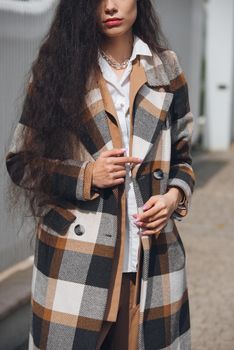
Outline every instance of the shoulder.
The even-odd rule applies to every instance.
[[[159,57],[163,66],[170,83],[171,90],[177,90],[181,85],[185,85],[186,84],[186,80],[185,75],[180,63],[178,56],[175,51],[167,49],[160,53]]]

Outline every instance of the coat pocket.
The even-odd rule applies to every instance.
[[[44,216],[41,223],[54,231],[60,235],[66,235],[70,225],[75,221],[76,217],[73,213],[66,209],[59,206],[52,206],[52,207]]]

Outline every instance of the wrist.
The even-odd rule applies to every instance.
[[[176,209],[181,201],[182,201],[183,195],[183,191],[176,187],[170,187],[167,192],[166,194],[167,198],[168,196],[172,202],[172,203],[174,207],[174,209]]]

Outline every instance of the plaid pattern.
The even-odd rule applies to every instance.
[[[67,349],[95,349],[102,322],[108,313],[108,293],[111,288],[113,265],[117,255],[115,250],[117,243],[125,234],[121,229],[125,213],[121,205],[124,197],[124,185],[95,192],[91,189],[91,180],[93,161],[98,158],[102,151],[122,146],[121,137],[115,113],[110,113],[114,106],[107,105],[101,81],[91,83],[86,99],[86,108],[81,112],[82,124],[80,135],[83,146],[82,155],[78,155],[77,159],[64,161],[44,159],[36,159],[35,168],[40,166],[40,162],[46,162],[51,185],[49,190],[60,198],[57,205],[49,208],[39,224],[37,230],[32,285],[32,312],[29,349],[63,350]],[[132,169],[133,182],[139,211],[144,203],[152,195],[165,193],[169,186],[177,186],[183,190],[184,198],[157,239],[153,236],[139,238],[143,250],[139,263],[141,272],[140,283],[139,331],[138,350],[174,349],[190,350],[190,319],[185,264],[186,259],[184,247],[176,227],[174,219],[180,220],[188,213],[195,181],[190,153],[193,119],[189,106],[187,84],[175,53],[169,50],[164,52],[163,56],[141,57],[135,62],[132,79],[138,81],[140,69],[145,75],[142,86],[135,92],[130,149],[133,156],[141,157],[144,161]],[[19,137],[22,125],[26,123],[22,114],[11,147],[6,157],[7,169],[13,181],[20,186],[27,187],[27,151],[21,149]],[[162,169],[164,177],[160,179],[154,176],[155,169]],[[63,203],[77,203],[71,207]]]

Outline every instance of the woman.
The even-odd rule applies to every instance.
[[[32,74],[19,123],[16,129],[11,149],[7,155],[7,169],[14,183],[24,188],[35,217],[40,217],[36,227],[36,241],[32,285],[32,313],[29,349],[147,349],[190,349],[190,328],[189,309],[185,267],[185,251],[174,220],[181,220],[188,213],[195,180],[190,152],[193,118],[189,105],[187,83],[175,53],[164,46],[160,27],[149,0],[61,0],[48,35],[32,68]]]

